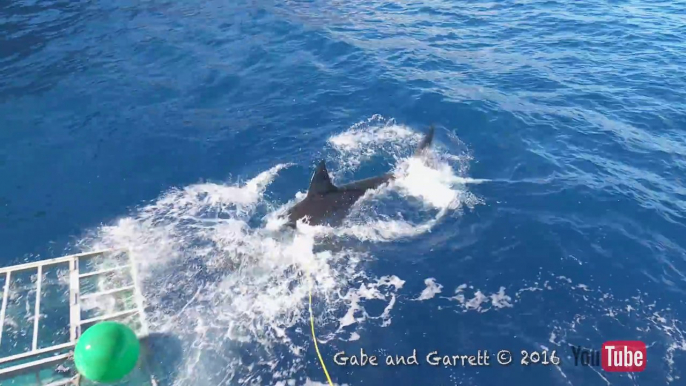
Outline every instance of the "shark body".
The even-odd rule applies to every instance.
[[[349,212],[350,208],[370,189],[375,189],[391,180],[395,177],[390,173],[337,186],[332,183],[324,160],[321,160],[313,174],[306,198],[289,209],[286,214],[288,226],[295,227],[298,220],[306,218],[309,225],[320,225],[326,223],[335,225],[341,222]],[[415,155],[419,155],[432,144],[435,129],[431,127],[417,148]]]

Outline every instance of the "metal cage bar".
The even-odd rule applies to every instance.
[[[108,253],[119,252],[123,252],[126,250],[120,249],[115,249],[111,250],[101,250],[70,255],[57,258],[42,260],[34,262],[0,268],[0,273],[25,271],[36,268],[39,266],[49,266],[62,263],[67,263],[74,258],[78,259],[91,257]]]
[[[11,271],[7,271],[6,276],[3,295],[2,305],[0,311],[0,345],[2,341],[2,335],[3,331],[7,305],[8,301],[9,290],[11,277]]]
[[[36,350],[34,350],[6,357],[0,358],[0,364],[7,363],[26,358],[32,356],[39,355],[70,348],[74,346],[74,342],[69,342],[67,343],[61,344],[48,347]]]
[[[121,265],[123,266],[119,266],[100,270],[92,272],[84,273],[79,275],[79,278],[83,278],[93,276],[99,275],[111,272],[114,272],[128,268],[129,268],[129,265]]]
[[[141,334],[147,336],[148,332],[147,319],[145,313],[144,297],[143,296],[139,286],[137,285],[138,281],[138,271],[136,263],[133,259],[133,257],[129,252],[128,256],[131,268],[131,273],[132,279],[134,286],[134,291],[136,303],[138,310],[139,319],[140,323]]]
[[[126,291],[131,291],[135,290],[136,285],[130,285],[132,286],[127,286],[98,292],[90,293],[81,295],[80,298],[82,300],[104,296]]]
[[[18,375],[35,372],[47,366],[53,365],[58,363],[71,357],[71,353],[65,353],[38,360],[17,365],[5,368],[0,371],[0,379],[7,379],[12,377]]]
[[[34,321],[33,336],[32,347],[32,351],[36,351],[38,348],[38,335],[40,315],[40,305],[42,285],[42,266],[38,266],[37,271],[36,297],[35,304]]]
[[[58,353],[61,351],[73,349],[82,331],[82,326],[105,320],[109,320],[132,315],[137,315],[140,323],[139,337],[148,335],[148,328],[144,313],[144,304],[141,291],[138,285],[138,274],[133,258],[129,252],[121,249],[115,250],[102,250],[77,254],[35,262],[0,268],[0,274],[5,274],[5,282],[0,313],[0,344],[1,344],[9,300],[10,284],[13,273],[36,269],[37,273],[32,342],[30,350],[22,353],[0,358],[0,364],[10,364],[15,361],[52,353],[56,355],[0,369],[0,379],[6,379],[19,375],[35,372],[38,385],[43,384],[38,374],[40,370],[70,358],[72,352]],[[69,342],[39,349],[39,337],[44,268],[58,264],[68,264],[69,270]],[[136,304],[135,308],[106,314],[83,320],[81,318],[81,300],[108,295],[114,295],[125,291],[133,291]],[[81,279],[128,269],[134,285],[128,285],[103,291],[81,295]],[[105,254],[126,252],[128,259],[128,263],[114,267],[80,274],[80,264],[81,260]],[[52,382],[49,386],[74,385],[78,383],[78,377]]]
[[[103,315],[80,321],[80,325],[85,325],[97,322],[114,319],[125,316],[132,315],[138,313],[138,309],[136,307],[135,309],[131,309],[113,313]]]
[[[78,385],[78,380],[75,376],[74,378],[67,379],[51,383],[45,386],[59,386],[74,385]]]
[[[79,261],[77,257],[69,261],[70,267],[69,295],[70,309],[70,341],[75,342],[80,334],[80,302],[79,298],[80,294],[79,269]]]

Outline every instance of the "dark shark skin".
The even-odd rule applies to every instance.
[[[336,225],[342,221],[349,212],[350,208],[370,189],[375,189],[393,179],[393,175],[389,173],[379,176],[357,181],[341,186],[333,186],[323,159],[318,165],[313,174],[306,198],[289,209],[286,215],[288,219],[287,225],[294,228],[298,220],[305,218],[310,225],[318,225],[325,224]],[[419,155],[432,144],[435,129],[431,127],[416,150],[415,156]]]

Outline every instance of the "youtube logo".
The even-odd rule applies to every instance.
[[[640,372],[644,370],[647,362],[646,351],[646,344],[640,341],[609,341],[602,344],[601,357],[601,365],[604,370],[610,372]]]

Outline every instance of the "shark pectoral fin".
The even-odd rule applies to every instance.
[[[308,192],[308,196],[315,194],[324,194],[330,192],[338,190],[332,183],[330,177],[326,168],[325,162],[326,161],[322,160],[317,167],[312,177]]]
[[[424,150],[430,146],[433,140],[435,130],[433,125],[432,125],[427,133],[420,143],[415,152],[415,156],[418,156],[422,154]]]

